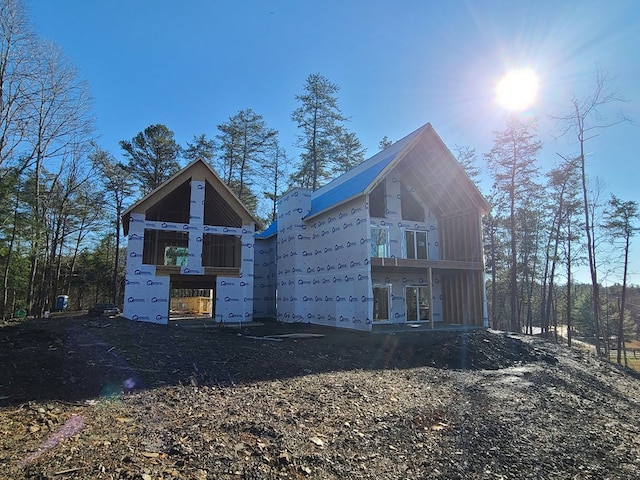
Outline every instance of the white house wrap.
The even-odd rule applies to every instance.
[[[377,324],[424,323],[434,327],[446,324],[487,326],[481,217],[490,207],[430,125],[426,125],[314,192],[297,187],[278,200],[277,222],[255,235],[255,220],[204,162],[196,161],[124,213],[129,239],[124,315],[131,319],[167,323],[169,289],[183,286],[216,289],[213,315],[217,321],[240,322],[269,318],[284,322],[302,322],[369,331]]]
[[[212,316],[219,320],[234,322],[250,320],[253,315],[253,285],[255,220],[207,164],[197,159],[124,213],[125,230],[129,238],[123,315],[129,319],[167,324],[169,317],[171,288],[209,289],[216,292]],[[183,222],[171,221],[175,217]],[[146,218],[147,212],[152,218]]]

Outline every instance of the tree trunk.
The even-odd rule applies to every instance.
[[[19,198],[20,186],[18,183],[18,188],[16,191],[16,198],[14,207],[13,224],[11,232],[11,236],[7,250],[6,257],[6,261],[3,274],[3,298],[1,307],[0,318],[4,319],[11,318],[6,315],[8,302],[8,284],[10,264],[17,231]],[[10,309],[10,317],[13,313],[13,309]],[[14,299],[15,297],[15,289],[14,291]]]
[[[570,348],[572,344],[572,331],[571,333],[572,325],[572,283],[571,260],[571,231],[570,220],[567,224],[568,231],[567,254],[567,315],[566,324],[567,322],[567,343]]]
[[[120,245],[120,232],[121,210],[122,208],[121,203],[117,197],[116,199],[117,204],[116,207],[116,221],[115,244],[115,250],[114,267],[112,279],[112,303],[117,304],[118,294],[118,272],[120,253],[119,249]]]
[[[497,286],[496,281],[497,277],[496,266],[496,256],[495,233],[495,227],[494,223],[495,219],[491,218],[490,233],[490,246],[492,258],[492,264],[491,277],[492,281],[491,290],[491,319],[492,327],[495,331],[499,329],[496,312]]]
[[[617,354],[617,363],[622,364],[621,354],[626,345],[624,341],[624,313],[626,305],[626,290],[627,276],[628,262],[629,244],[630,242],[629,235],[626,235],[625,242],[623,277],[623,281],[621,295],[621,301],[618,328],[618,340],[617,345],[618,349]],[[625,366],[626,364],[626,351],[625,349]]]
[[[594,322],[596,355],[601,356],[600,339],[600,303],[599,286],[597,276],[595,249],[595,240],[593,236],[589,207],[586,174],[584,144],[584,127],[582,124],[579,137],[580,145],[580,161],[583,204],[585,219],[585,231],[587,239],[587,246],[590,274],[592,285],[592,295]],[[577,110],[577,118],[583,120]]]

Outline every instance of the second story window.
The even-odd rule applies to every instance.
[[[387,206],[386,201],[386,191],[385,182],[383,181],[373,189],[369,196],[369,212],[371,217],[384,218],[386,217],[386,210]]]
[[[409,230],[405,230],[405,256],[409,259],[428,259],[428,253],[427,232],[423,231]]]
[[[187,264],[188,252],[188,244],[189,240],[187,232],[175,231],[169,231],[150,229],[145,229],[142,257],[142,263],[152,265],[182,266]]]
[[[202,265],[205,267],[239,267],[241,263],[241,254],[242,248],[240,236],[226,235],[204,234],[202,245]]]
[[[371,227],[371,257],[389,257],[389,248],[388,229],[380,227]]]
[[[403,184],[401,184],[401,213],[403,220],[421,222],[425,222],[425,210],[421,204],[410,190]]]

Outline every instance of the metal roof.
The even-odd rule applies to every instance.
[[[392,171],[409,188],[422,198],[430,210],[439,218],[476,210],[486,213],[490,211],[490,207],[475,185],[429,123],[427,123],[402,139],[312,193],[311,208],[304,218],[306,220],[360,196],[367,195]],[[266,238],[277,233],[277,226],[272,225],[260,234],[260,238]]]
[[[379,174],[395,157],[396,153],[381,161],[372,165],[349,180],[340,184],[316,197],[311,199],[311,209],[305,218],[311,217],[334,206],[342,203],[354,197],[362,195],[367,188],[375,179]]]
[[[277,234],[277,220],[276,220],[270,224],[266,229],[261,232],[255,234],[255,238],[267,239],[268,238],[276,234]]]
[[[380,177],[380,173],[405,151],[419,135],[418,134],[430,124],[426,124],[365,161],[312,193],[311,210],[305,217],[307,219],[358,196],[366,194],[376,179]]]

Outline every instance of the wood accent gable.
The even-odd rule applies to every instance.
[[[238,198],[207,163],[199,159],[192,162],[154,190],[127,209],[122,216],[124,234],[128,235],[129,219],[131,213],[149,213],[151,217],[157,217],[162,210],[162,216],[177,204],[181,207],[190,207],[190,185],[192,181],[202,181],[206,183],[205,202],[205,221],[208,211],[213,212],[209,217],[212,221],[211,225],[239,227],[243,225],[260,224],[259,220],[250,213]],[[177,220],[164,220],[179,223],[188,223],[189,213],[188,208],[186,213],[175,211],[169,216]],[[148,220],[155,220],[158,218],[148,218]]]

